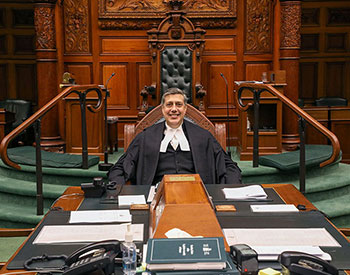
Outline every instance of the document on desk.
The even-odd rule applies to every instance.
[[[255,199],[257,200],[262,199],[262,200],[267,198],[267,195],[264,190],[260,185],[250,185],[248,186],[232,188],[224,188],[222,189],[224,193],[226,199],[239,200],[248,200]]]
[[[227,241],[229,245],[244,243],[250,246],[321,246],[340,247],[340,245],[325,228],[227,228],[223,230]]]
[[[105,240],[116,240],[123,241],[127,230],[127,224],[104,224],[102,225],[48,225],[43,227],[33,242],[33,244],[66,243],[87,243],[100,241]],[[131,228],[133,232],[133,237],[135,241],[143,241],[144,224],[132,224]]]
[[[76,211],[71,211],[70,216],[69,223],[100,223],[123,222],[131,222],[131,218],[132,218],[129,210],[125,209],[126,210],[98,210]]]
[[[293,212],[299,212],[299,210],[292,204],[263,204],[265,205],[257,204],[253,204],[255,205],[250,205],[252,212]]]
[[[122,195],[118,196],[118,203],[119,207],[130,207],[130,205],[135,204],[146,204],[145,196],[143,195]]]

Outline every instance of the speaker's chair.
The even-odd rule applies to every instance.
[[[225,151],[226,149],[226,130],[225,123],[217,123],[213,124],[204,114],[194,107],[188,104],[187,106],[187,110],[185,115],[185,119],[189,120],[190,122],[194,123],[207,130],[215,137]],[[144,117],[141,121],[136,124],[126,124],[124,127],[124,152],[126,151],[129,145],[135,136],[146,128],[156,123],[162,122],[164,120],[162,112],[162,106],[158,105]]]
[[[151,86],[145,86],[140,93],[143,98],[139,116],[140,119],[146,114],[148,110],[160,103],[160,99],[163,94],[168,88],[175,87],[184,91],[187,95],[189,99],[189,103],[197,107],[203,114],[205,109],[204,107],[203,98],[206,93],[201,82],[201,58],[204,47],[204,37],[205,31],[201,28],[199,24],[194,25],[186,16],[186,12],[181,10],[181,1],[172,1],[168,3],[172,6],[172,10],[167,13],[167,17],[158,25],[154,25],[148,32],[148,42],[151,56],[152,72]]]

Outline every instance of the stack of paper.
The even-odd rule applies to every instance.
[[[255,199],[266,199],[267,195],[264,190],[260,185],[249,185],[249,186],[234,188],[224,188],[223,190],[226,199],[246,200]]]
[[[121,195],[119,196],[118,197],[118,203],[119,207],[129,207],[133,204],[146,204],[145,196],[143,195]]]
[[[252,212],[299,212],[299,210],[292,204],[276,204],[260,205],[254,204],[256,205],[250,205]]]

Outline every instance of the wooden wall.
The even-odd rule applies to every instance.
[[[350,101],[350,1],[316,1],[304,0],[302,4],[301,52],[300,67],[300,84],[299,97],[304,99],[305,103],[313,103],[316,98],[327,96],[345,97]]]
[[[160,16],[154,14],[154,19],[137,22],[118,18],[118,12],[129,11],[129,15],[140,11],[147,7],[141,7],[140,1],[74,0],[65,0],[62,5],[56,4],[56,23],[58,62],[59,67],[58,71],[59,81],[63,73],[67,71],[74,74],[77,84],[86,84],[91,83],[104,84],[110,75],[115,71],[116,75],[108,84],[112,96],[108,100],[108,115],[119,116],[119,139],[122,140],[123,124],[131,122],[135,122],[141,102],[140,92],[143,87],[151,84],[151,59],[147,39],[147,31],[150,27],[152,22],[160,22]],[[193,21],[202,21],[202,26],[206,31],[204,52],[202,58],[202,83],[207,92],[205,99],[206,112],[211,121],[226,121],[226,92],[225,83],[219,73],[224,73],[228,81],[230,117],[230,145],[237,145],[238,129],[238,112],[233,100],[234,80],[261,80],[262,73],[274,69],[274,51],[273,37],[278,37],[280,33],[274,34],[274,8],[273,1],[259,0],[231,0],[226,2],[232,4],[229,16],[215,19],[197,16]],[[189,16],[195,17],[200,8],[194,4]],[[209,1],[219,8],[223,1]],[[152,1],[141,1],[153,4],[162,1]],[[133,2],[133,9],[125,7]],[[118,3],[124,2],[123,8]],[[207,10],[213,9],[207,6]]]
[[[5,0],[0,2],[0,101],[9,98],[30,100],[35,106],[37,102],[36,73],[35,50],[35,35],[33,9],[33,3],[26,3],[26,1],[7,1]]]

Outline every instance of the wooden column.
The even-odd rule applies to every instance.
[[[56,96],[58,91],[57,84],[57,57],[56,44],[55,21],[55,10],[56,0],[36,0],[34,7],[34,14],[36,37],[36,50],[37,72],[38,98],[38,107],[40,108],[50,101],[54,97]],[[59,134],[58,125],[58,111],[56,106],[42,118],[42,129],[41,144],[44,149],[57,148],[52,150],[62,149],[63,145]]]
[[[295,103],[297,104],[299,93],[299,65],[300,37],[301,15],[301,1],[280,0],[281,19],[280,50],[280,65],[282,70],[286,70],[286,79],[287,85],[284,90],[284,94]],[[283,128],[282,141],[283,147],[287,150],[295,150],[299,142],[298,125],[298,117],[287,107],[283,105]]]

